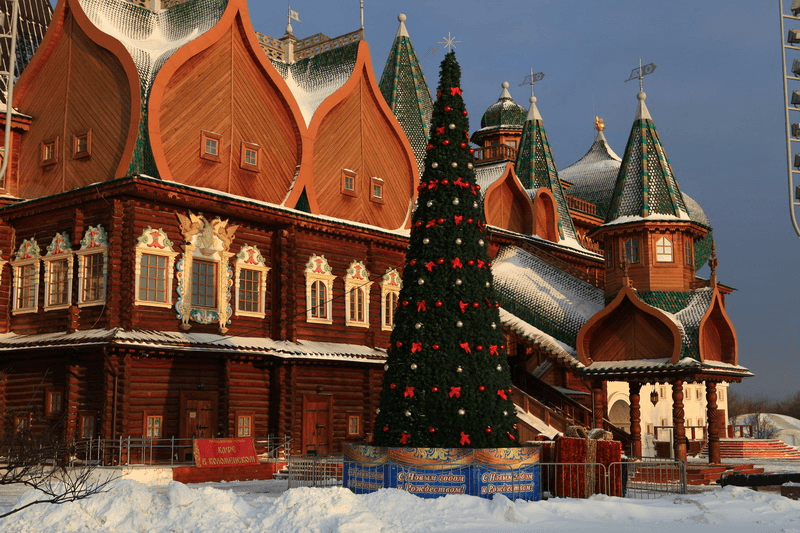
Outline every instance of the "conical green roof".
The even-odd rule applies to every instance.
[[[654,124],[645,104],[646,93],[641,92],[636,96],[639,100],[637,115],[631,131],[615,185],[606,219],[606,224],[624,217],[672,217],[689,220],[689,215],[676,179]]]
[[[404,130],[413,148],[421,174],[423,169],[425,151],[428,141],[433,102],[423,73],[404,23],[407,18],[402,13],[398,17],[400,25],[379,83],[382,95]]]
[[[536,97],[531,96],[530,100],[531,104],[524,125],[515,167],[516,174],[525,188],[532,191],[541,187],[546,187],[551,190],[557,203],[559,240],[569,239],[577,241],[576,234],[563,189],[558,174],[541,115],[536,106]]]
[[[481,129],[501,126],[505,125],[518,126],[522,126],[525,121],[527,111],[524,107],[517,104],[513,99],[507,89],[509,85],[507,81],[502,83],[503,90],[499,99],[486,110],[481,119]]]

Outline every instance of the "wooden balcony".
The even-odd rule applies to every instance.
[[[584,213],[592,215],[597,216],[597,209],[596,205],[586,201],[581,200],[572,196],[565,195],[567,202],[568,207],[571,209],[580,211]]]
[[[483,164],[501,161],[516,161],[517,151],[515,147],[504,145],[494,145],[492,146],[484,147],[475,149],[474,155],[476,164]]]

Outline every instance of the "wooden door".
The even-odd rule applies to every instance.
[[[192,460],[193,440],[199,438],[212,438],[216,437],[217,421],[217,392],[181,392],[180,405],[179,437],[184,446],[181,460]]]
[[[332,417],[332,396],[309,394],[304,396],[303,407],[302,433],[303,453],[307,454],[326,455],[331,453]]]

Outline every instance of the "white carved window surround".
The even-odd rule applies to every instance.
[[[353,261],[348,268],[345,280],[345,301],[346,325],[358,327],[369,327],[369,296],[372,283],[369,279],[370,274],[366,269],[362,261]]]
[[[179,253],[174,250],[174,245],[162,228],[156,229],[148,226],[137,240],[135,252],[135,277],[136,283],[134,304],[138,305],[168,308],[172,307],[172,291],[174,275],[175,259]]]
[[[241,247],[240,251],[236,256],[235,270],[236,302],[236,315],[262,318],[266,316],[265,310],[266,288],[267,275],[270,269],[265,264],[265,260],[257,247],[245,244]]]
[[[12,271],[13,292],[12,299],[12,314],[34,313],[38,311],[38,296],[40,265],[40,250],[34,238],[22,241],[14,258],[11,263]]]
[[[81,248],[75,252],[78,262],[78,275],[79,279],[78,296],[78,305],[81,307],[105,304],[106,296],[108,262],[107,258],[108,246],[108,236],[102,225],[88,227],[81,242]]]
[[[44,311],[68,308],[71,304],[74,258],[68,236],[64,233],[58,233],[47,248],[47,253],[43,259],[45,282],[44,299]]]
[[[238,225],[228,225],[228,220],[222,221],[218,216],[209,222],[204,216],[190,213],[188,217],[177,212],[184,240],[184,252],[176,265],[178,301],[175,306],[183,330],[187,332],[191,328],[190,321],[205,324],[218,323],[220,334],[225,334],[233,313],[231,305],[231,291],[234,276],[230,261],[233,254],[229,249]],[[192,292],[201,291],[197,295]]]
[[[324,256],[313,254],[306,265],[305,271],[306,281],[306,299],[307,321],[311,323],[332,324],[332,301],[331,297],[333,282],[336,277],[332,274],[332,270]]]
[[[381,329],[385,331],[392,331],[394,324],[394,316],[402,284],[401,278],[396,269],[388,269],[382,278],[381,289]]]

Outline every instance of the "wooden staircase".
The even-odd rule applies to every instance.
[[[720,455],[722,459],[762,459],[785,460],[796,460],[800,461],[800,450],[786,444],[782,441],[777,439],[757,439],[737,438],[735,439],[720,439]],[[699,456],[704,457],[708,457],[708,447],[706,443],[700,452]]]
[[[713,484],[724,475],[735,474],[759,474],[764,472],[764,468],[755,468],[753,464],[746,464],[732,465],[722,464],[718,465],[710,464],[705,465],[689,464],[686,469],[687,480],[687,484],[696,486]]]
[[[530,388],[526,391],[517,386],[513,387],[513,402],[524,411],[532,415],[560,432],[566,432],[569,426],[577,425],[591,429],[591,410],[542,382],[538,382],[539,391],[545,390],[546,395],[540,394],[540,398],[535,397],[536,388]],[[605,429],[611,432],[614,439],[622,442],[624,450],[630,446],[630,435],[623,430],[604,419],[603,424]],[[531,440],[539,432],[518,417],[517,421],[520,426],[520,435],[521,441]]]

